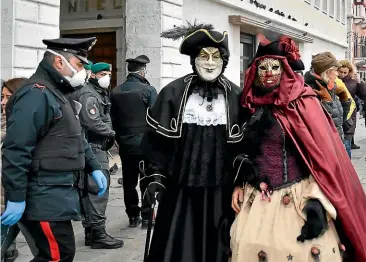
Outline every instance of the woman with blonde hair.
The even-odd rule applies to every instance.
[[[366,88],[365,84],[360,82],[357,76],[357,71],[356,67],[347,60],[343,60],[339,61],[340,65],[341,65],[338,70],[339,76],[345,84],[353,99],[356,100],[356,96],[363,101],[366,101]],[[359,149],[360,147],[352,143],[355,132],[356,127],[357,115],[357,110],[354,110],[351,117],[353,121],[353,125],[345,132],[345,143],[348,143],[348,147],[354,149]]]

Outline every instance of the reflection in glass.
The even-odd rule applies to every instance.
[[[105,10],[105,2],[107,1],[103,0],[97,0],[97,9],[98,11],[103,10]]]

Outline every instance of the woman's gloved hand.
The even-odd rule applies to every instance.
[[[96,170],[92,172],[92,176],[99,188],[98,195],[98,196],[102,196],[106,191],[108,186],[108,184],[107,180],[105,176],[101,170]]]
[[[154,173],[153,175],[147,176],[140,180],[140,184],[141,184],[143,188],[145,183],[146,184],[146,188],[144,194],[143,192],[142,200],[146,205],[151,206],[155,205],[156,201],[161,202],[164,193],[166,189],[166,177],[159,173]]]
[[[308,200],[303,211],[307,214],[307,219],[304,225],[301,230],[301,234],[297,237],[297,241],[303,242],[306,240],[310,240],[316,238],[325,230],[326,230],[328,224],[327,223],[326,212],[320,201],[316,199],[311,199],[309,200]]]
[[[4,213],[2,214],[1,219],[1,224],[11,226],[17,223],[21,218],[24,212],[26,204],[25,201],[19,202],[15,202],[7,201],[6,209]]]
[[[320,90],[314,89],[313,88],[314,93],[315,91],[319,97],[320,97],[321,101],[330,102],[334,101],[333,100],[326,86],[325,88],[321,83],[320,85],[319,81],[315,80],[316,83],[319,89]]]

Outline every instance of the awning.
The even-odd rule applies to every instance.
[[[265,22],[263,22],[249,18],[246,17],[241,15],[230,15],[229,18],[229,23],[234,25],[245,26],[250,26],[271,31],[280,35],[285,35],[297,40],[308,43],[313,43],[313,38],[309,37],[306,32],[302,32],[299,30],[294,30],[284,29],[283,26],[277,25],[276,26],[276,22],[273,22],[269,20]]]

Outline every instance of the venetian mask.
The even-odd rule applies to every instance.
[[[258,62],[258,79],[259,85],[265,89],[272,90],[280,84],[281,79],[282,75],[282,71],[283,71],[281,62],[279,59],[269,58],[264,58]]]
[[[199,54],[196,58],[195,60],[195,64],[196,70],[201,79],[202,79],[209,82],[213,81],[219,77],[222,72],[223,66],[223,60],[221,56],[220,52],[218,48],[211,47],[207,47],[202,49]]]

